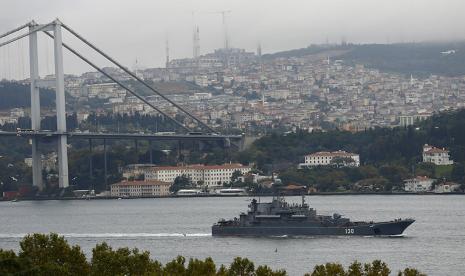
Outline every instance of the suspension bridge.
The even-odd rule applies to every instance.
[[[214,142],[225,148],[241,148],[244,140],[242,135],[221,135],[185,108],[173,101],[139,77],[134,73],[79,34],[69,26],[57,19],[47,24],[38,24],[34,20],[0,35],[0,49],[24,38],[29,38],[29,66],[31,109],[30,115],[31,119],[31,129],[8,132],[0,131],[0,137],[23,137],[32,140],[32,165],[33,185],[40,190],[44,189],[41,160],[40,142],[46,139],[56,141],[57,147],[58,170],[59,188],[69,188],[68,162],[68,139],[88,139],[92,151],[92,139],[102,139],[104,143],[105,185],[107,180],[107,150],[106,141],[121,139],[135,140],[137,145],[137,140],[160,141],[187,141]],[[66,114],[65,87],[63,61],[63,47],[67,50],[148,106],[175,124],[179,134],[172,135],[120,133],[93,133],[71,132],[66,129]],[[62,30],[64,30],[82,42],[96,53],[114,65],[150,91],[167,102],[192,121],[196,123],[197,129],[193,130],[147,100],[133,89],[115,78],[71,46],[63,42]],[[51,84],[49,80],[41,79],[39,73],[38,33],[42,33],[53,41],[53,58],[55,79]],[[56,131],[45,130],[41,128],[40,88],[55,87],[55,95],[57,126]],[[92,163],[90,163],[90,173],[92,176]]]

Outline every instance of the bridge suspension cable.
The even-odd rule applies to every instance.
[[[133,95],[143,102],[151,107],[164,116],[167,117],[179,126],[185,130],[190,131],[192,131],[191,130],[178,121],[161,110],[149,102],[144,98],[128,87],[119,81],[114,78],[92,62],[65,43],[62,43],[63,47],[65,48],[85,62],[98,71],[114,82]],[[45,34],[54,40],[54,36],[46,31],[44,31]]]
[[[11,39],[2,43],[0,43],[0,47],[2,47],[9,44],[14,42],[20,39],[30,35],[37,32],[41,31],[45,29],[54,23],[53,22],[45,25],[43,25],[33,30],[18,36]]]
[[[4,37],[8,36],[23,29],[32,25],[33,23],[34,25],[34,21],[30,21],[32,22],[29,22],[19,27],[9,31],[1,35],[0,34],[0,39]]]
[[[168,102],[180,110],[208,130],[214,133],[216,131],[205,123],[185,109],[155,89],[140,78],[135,74],[122,65],[114,59],[109,56],[101,50],[91,43],[84,38],[68,26],[65,24],[61,23],[63,28],[70,32],[72,34],[84,43],[100,54],[108,60],[117,66],[132,77],[141,83],[145,86],[150,90],[155,93]]]

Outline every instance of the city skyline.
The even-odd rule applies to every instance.
[[[256,1],[252,3],[239,1],[233,3],[224,1],[193,1],[178,3],[163,1],[150,2],[140,1],[135,3],[124,1],[91,3],[87,1],[68,3],[52,0],[44,0],[28,3],[31,8],[25,9],[26,1],[7,2],[3,4],[0,19],[0,33],[34,19],[44,24],[58,17],[129,67],[137,65],[141,67],[164,67],[166,59],[166,40],[169,40],[170,58],[178,58],[191,57],[193,53],[193,35],[194,25],[200,28],[200,55],[224,46],[224,30],[220,11],[232,11],[226,15],[228,35],[231,47],[243,48],[255,52],[259,43],[265,53],[305,47],[313,43],[339,43],[343,40],[356,43],[386,43],[439,40],[460,40],[465,38],[464,31],[454,29],[463,21],[455,11],[465,8],[465,3],[453,0],[443,2],[435,1],[425,4],[418,0],[402,1],[368,1],[364,0],[350,1],[313,1],[309,3],[294,1],[285,6],[281,1]],[[10,74],[18,78],[28,74],[28,70],[22,68],[27,59],[27,40],[23,40],[0,53],[2,71],[18,71]],[[73,58],[65,55],[65,72],[75,74],[90,71],[90,68]],[[42,37],[42,48],[44,59],[41,67],[43,74],[53,73],[53,69],[45,59],[47,55],[51,58],[52,52],[51,42]],[[82,13],[89,15],[87,20],[82,20]],[[23,58],[14,57],[23,52]],[[70,37],[64,35],[65,42]],[[12,69],[5,66],[16,67]],[[84,50],[86,54],[91,52]]]

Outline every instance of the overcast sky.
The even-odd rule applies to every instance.
[[[34,19],[40,23],[46,23],[57,17],[88,39],[126,65],[133,68],[137,59],[140,67],[159,67],[165,64],[165,42],[168,37],[171,58],[192,57],[192,37],[194,22],[199,26],[201,55],[223,46],[224,40],[221,14],[215,12],[226,10],[232,11],[226,16],[231,46],[255,51],[260,41],[264,53],[304,47],[312,43],[340,42],[343,37],[349,42],[362,43],[384,43],[435,40],[463,40],[465,36],[465,0],[459,0],[246,0],[182,0],[16,0],[0,0],[0,33],[3,33],[30,20]],[[5,49],[0,47],[0,77],[28,74],[27,39]],[[51,41],[41,40],[39,53],[41,57],[41,73],[53,73],[51,58],[53,53]],[[65,57],[65,73],[79,73],[91,69],[75,58]],[[69,37],[65,35],[65,41],[87,54],[91,54]],[[25,57],[20,57],[19,53],[25,53]]]

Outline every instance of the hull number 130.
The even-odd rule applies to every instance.
[[[354,234],[354,229],[352,228],[346,228],[345,230],[345,234]]]

